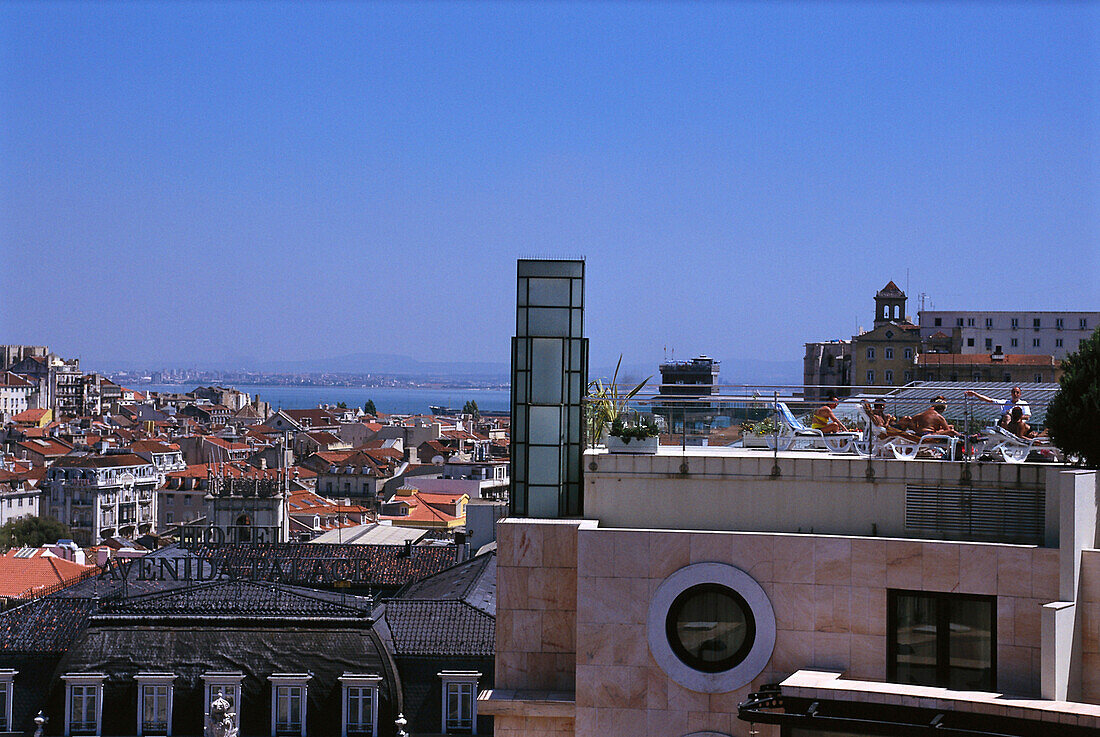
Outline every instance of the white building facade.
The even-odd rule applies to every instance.
[[[75,540],[84,545],[97,544],[113,536],[132,538],[156,531],[158,475],[153,464],[138,456],[129,453],[61,459],[48,469],[46,484],[49,514],[70,526]]]
[[[990,354],[994,353],[1040,355],[1051,355],[1060,360],[1078,350],[1081,343],[1100,327],[1100,312],[1070,311],[1065,312],[991,311],[921,311],[918,316],[922,341],[940,331],[950,336],[957,329],[961,343],[957,351],[964,354]]]

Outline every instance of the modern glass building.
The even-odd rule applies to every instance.
[[[547,518],[577,517],[583,514],[582,483],[583,423],[583,399],[587,384],[588,344],[583,335],[584,285],[585,261],[519,259],[517,266],[517,310],[516,333],[512,341],[511,402],[512,429],[511,476],[512,482],[511,515]]]

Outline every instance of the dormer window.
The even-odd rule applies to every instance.
[[[64,735],[68,737],[75,735],[100,735],[102,708],[102,684],[106,676],[101,673],[67,673],[61,677],[66,684],[66,697]]]
[[[12,725],[13,679],[19,672],[12,669],[0,669],[0,732],[12,732]]]
[[[442,728],[443,734],[477,734],[476,706],[477,682],[482,673],[474,671],[443,671],[438,674],[442,681],[443,711]]]
[[[342,685],[343,696],[342,701],[342,728],[341,737],[377,737],[378,690],[383,677],[377,675],[346,673],[338,679]]]
[[[268,677],[272,687],[272,708],[271,731],[272,737],[306,737],[306,728],[308,683],[313,677],[308,673],[295,673],[293,674],[274,674]]]
[[[134,678],[138,683],[138,709],[137,732],[138,737],[162,735],[166,737],[171,737],[173,689],[174,674],[162,673],[138,673]]]

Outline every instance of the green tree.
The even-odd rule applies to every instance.
[[[1092,468],[1100,468],[1100,424],[1096,423],[1100,415],[1100,328],[1080,346],[1078,352],[1068,355],[1062,364],[1063,374],[1060,383],[1060,391],[1054,396],[1047,410],[1046,425],[1053,442],[1065,453],[1076,456],[1081,463]]]
[[[28,517],[6,522],[0,529],[0,549],[6,549],[17,546],[39,547],[48,543],[53,543],[60,539],[68,539],[71,535],[70,528],[62,522],[50,517]]]
[[[475,420],[480,418],[480,413],[476,401],[472,400],[468,400],[463,407],[462,414],[471,415]]]
[[[364,412],[373,416],[377,416],[378,412],[372,399],[368,399],[364,406]]]
[[[341,409],[345,410],[348,409],[346,402],[340,401],[342,402],[337,403],[337,409]]]

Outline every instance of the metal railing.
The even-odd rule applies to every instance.
[[[846,429],[866,435],[870,424],[862,403],[884,402],[885,412],[897,418],[915,415],[931,407],[933,397],[945,396],[947,407],[941,414],[960,436],[960,447],[968,458],[977,439],[987,428],[997,424],[1002,415],[1002,404],[986,402],[966,393],[972,391],[1000,402],[1009,400],[1013,383],[916,381],[900,387],[866,386],[826,386],[723,384],[677,385],[647,384],[629,400],[589,395],[585,399],[585,437],[588,448],[602,443],[611,429],[607,414],[625,416],[628,424],[649,420],[658,427],[661,445],[762,447],[775,449],[766,438],[780,434],[786,429],[776,409],[781,402],[809,428],[813,415],[833,392],[841,401],[834,413]],[[1030,425],[1041,430],[1047,406],[1058,390],[1057,385],[1021,385],[1022,400],[1031,406]]]

